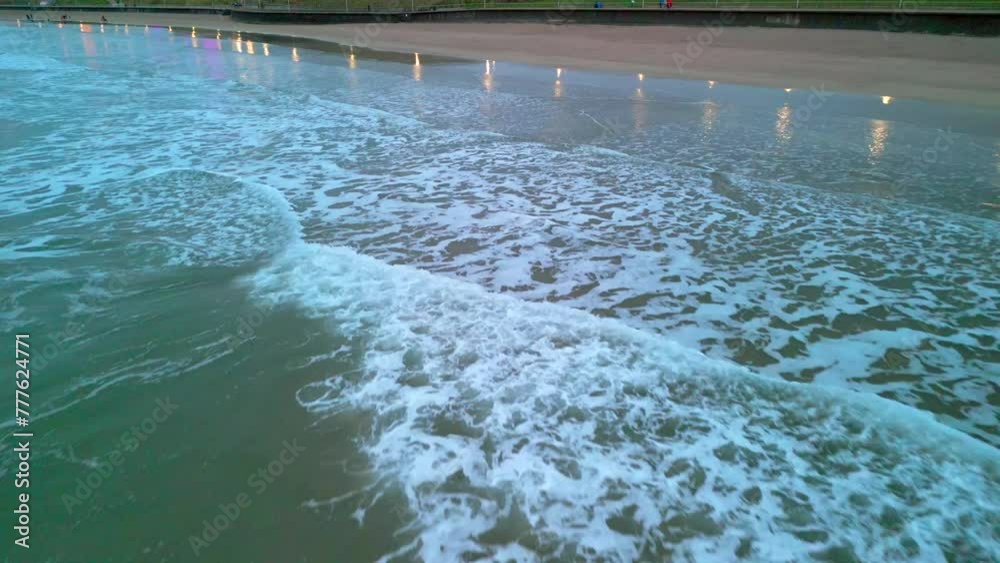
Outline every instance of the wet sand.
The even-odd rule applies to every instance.
[[[124,14],[105,13],[109,23],[169,25],[274,34],[327,41],[381,50],[522,62],[563,67],[644,73],[656,76],[794,88],[818,88],[1000,108],[1000,38],[984,38],[862,31],[747,28],[725,28],[718,36],[703,34],[701,52],[695,38],[708,28],[673,26],[625,26],[476,23],[413,23],[397,24],[263,25],[240,23],[219,15],[134,13]],[[68,12],[72,20],[99,22],[101,13]],[[0,19],[23,17],[19,12],[3,11]]]

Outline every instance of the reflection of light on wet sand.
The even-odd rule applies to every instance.
[[[199,46],[197,37],[193,34],[192,33],[191,39],[190,37],[192,47],[197,48]]]
[[[80,23],[80,31],[85,33],[89,33],[92,32],[92,28],[90,24],[88,24]]]
[[[793,92],[792,91],[793,89],[791,88],[784,88],[784,92],[787,93]]]
[[[414,53],[415,56],[413,70],[413,76],[415,80],[419,81],[422,77],[422,68],[420,60],[419,53]]]
[[[300,61],[300,57],[296,47],[292,47],[291,57],[294,62],[298,62]]]
[[[129,28],[128,24],[125,24],[124,27],[124,31],[127,35],[129,32]]]
[[[21,26],[21,21],[20,19],[16,19],[16,24],[19,29]]]
[[[790,140],[792,135],[792,131],[791,122],[793,113],[792,108],[786,104],[777,110],[776,135],[780,141],[786,142]]]
[[[881,96],[881,100],[883,105],[889,105],[893,100],[894,99],[890,96]]]
[[[716,82],[712,80],[708,80],[710,81],[707,81],[708,87],[711,89],[715,87],[716,83]]]
[[[243,51],[242,45],[242,41],[238,38],[237,38],[232,41],[233,49],[241,54]]]
[[[103,33],[105,32],[105,29],[104,24],[102,24],[98,27],[100,27],[100,32]]]
[[[359,85],[359,74],[355,72],[348,72],[347,79],[348,85],[352,90],[356,90]],[[347,62],[349,70],[355,70],[358,66],[356,54],[351,46],[347,58]]]
[[[487,92],[492,92],[494,84],[493,79],[493,72],[494,64],[489,60],[485,60],[485,71],[482,78],[482,82],[484,87]]]
[[[875,119],[870,121],[869,148],[870,158],[876,160],[881,157],[885,149],[885,144],[889,134],[889,122]]]
[[[718,117],[718,107],[715,103],[710,102],[703,104],[702,125],[705,133],[708,134],[713,131]]]
[[[644,92],[642,88],[636,88],[635,95],[636,98],[641,100],[644,99]]]
[[[263,43],[263,50],[264,54],[266,57],[269,56],[269,46],[267,43]]]
[[[254,45],[252,41],[248,40],[247,42],[246,40],[247,52],[249,54],[255,54],[255,50]]]
[[[561,78],[562,77],[563,69],[561,68],[557,68],[556,71],[556,75],[557,79]]]
[[[637,132],[642,130],[645,128],[647,120],[647,104],[643,98],[644,95],[641,89],[637,89],[638,101],[632,103],[633,129]]]
[[[84,51],[88,58],[92,58],[97,56],[97,52],[96,45],[93,38],[89,35],[81,35]],[[81,30],[82,30],[89,34],[92,30],[91,26],[85,24],[81,26]]]
[[[643,81],[645,77],[643,73],[638,73],[638,75],[637,76],[639,81]]]
[[[168,26],[168,32],[172,33],[172,31],[173,31],[171,26]]]
[[[554,89],[553,93],[554,97],[558,98],[563,95],[563,86],[560,80],[556,79],[554,85]]]

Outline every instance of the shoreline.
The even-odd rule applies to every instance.
[[[843,30],[752,28],[725,27],[702,46],[697,43],[698,33],[710,29],[675,26],[640,27],[579,24],[487,23],[258,24],[233,21],[228,15],[137,12],[122,13],[67,11],[72,23],[99,23],[103,15],[112,24],[171,26],[235,32],[258,33],[381,51],[432,55],[476,61],[485,59],[599,71],[643,73],[651,77],[713,81],[754,86],[826,90],[995,108],[1000,106],[1000,38],[952,36]],[[0,11],[0,22],[18,20],[25,14],[10,10]]]

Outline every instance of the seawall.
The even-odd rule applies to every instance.
[[[678,25],[703,27],[709,25],[866,30],[888,32],[912,32],[951,35],[1000,36],[1000,12],[930,12],[908,13],[899,11],[785,10],[750,9],[734,11],[703,9],[676,9],[672,10],[640,9],[584,9],[567,7],[546,9],[460,9],[406,12],[370,12],[294,11],[231,9],[231,16],[236,21],[252,23],[301,23],[306,24],[388,22],[433,22],[526,23],[629,25]]]

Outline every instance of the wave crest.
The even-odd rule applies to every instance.
[[[375,417],[375,431],[360,444],[377,472],[401,483],[420,534],[410,547],[426,560],[454,560],[475,553],[520,560],[567,557],[589,560],[802,560],[823,555],[879,560],[992,559],[999,555],[988,521],[1000,508],[996,451],[906,407],[872,397],[762,379],[747,370],[609,320],[551,305],[526,303],[406,267],[392,267],[344,249],[298,244],[252,279],[253,290],[260,299],[293,305],[330,322],[333,330],[349,338],[364,356],[365,372],[360,378],[335,377],[310,385],[302,404],[316,413],[362,412]]]

